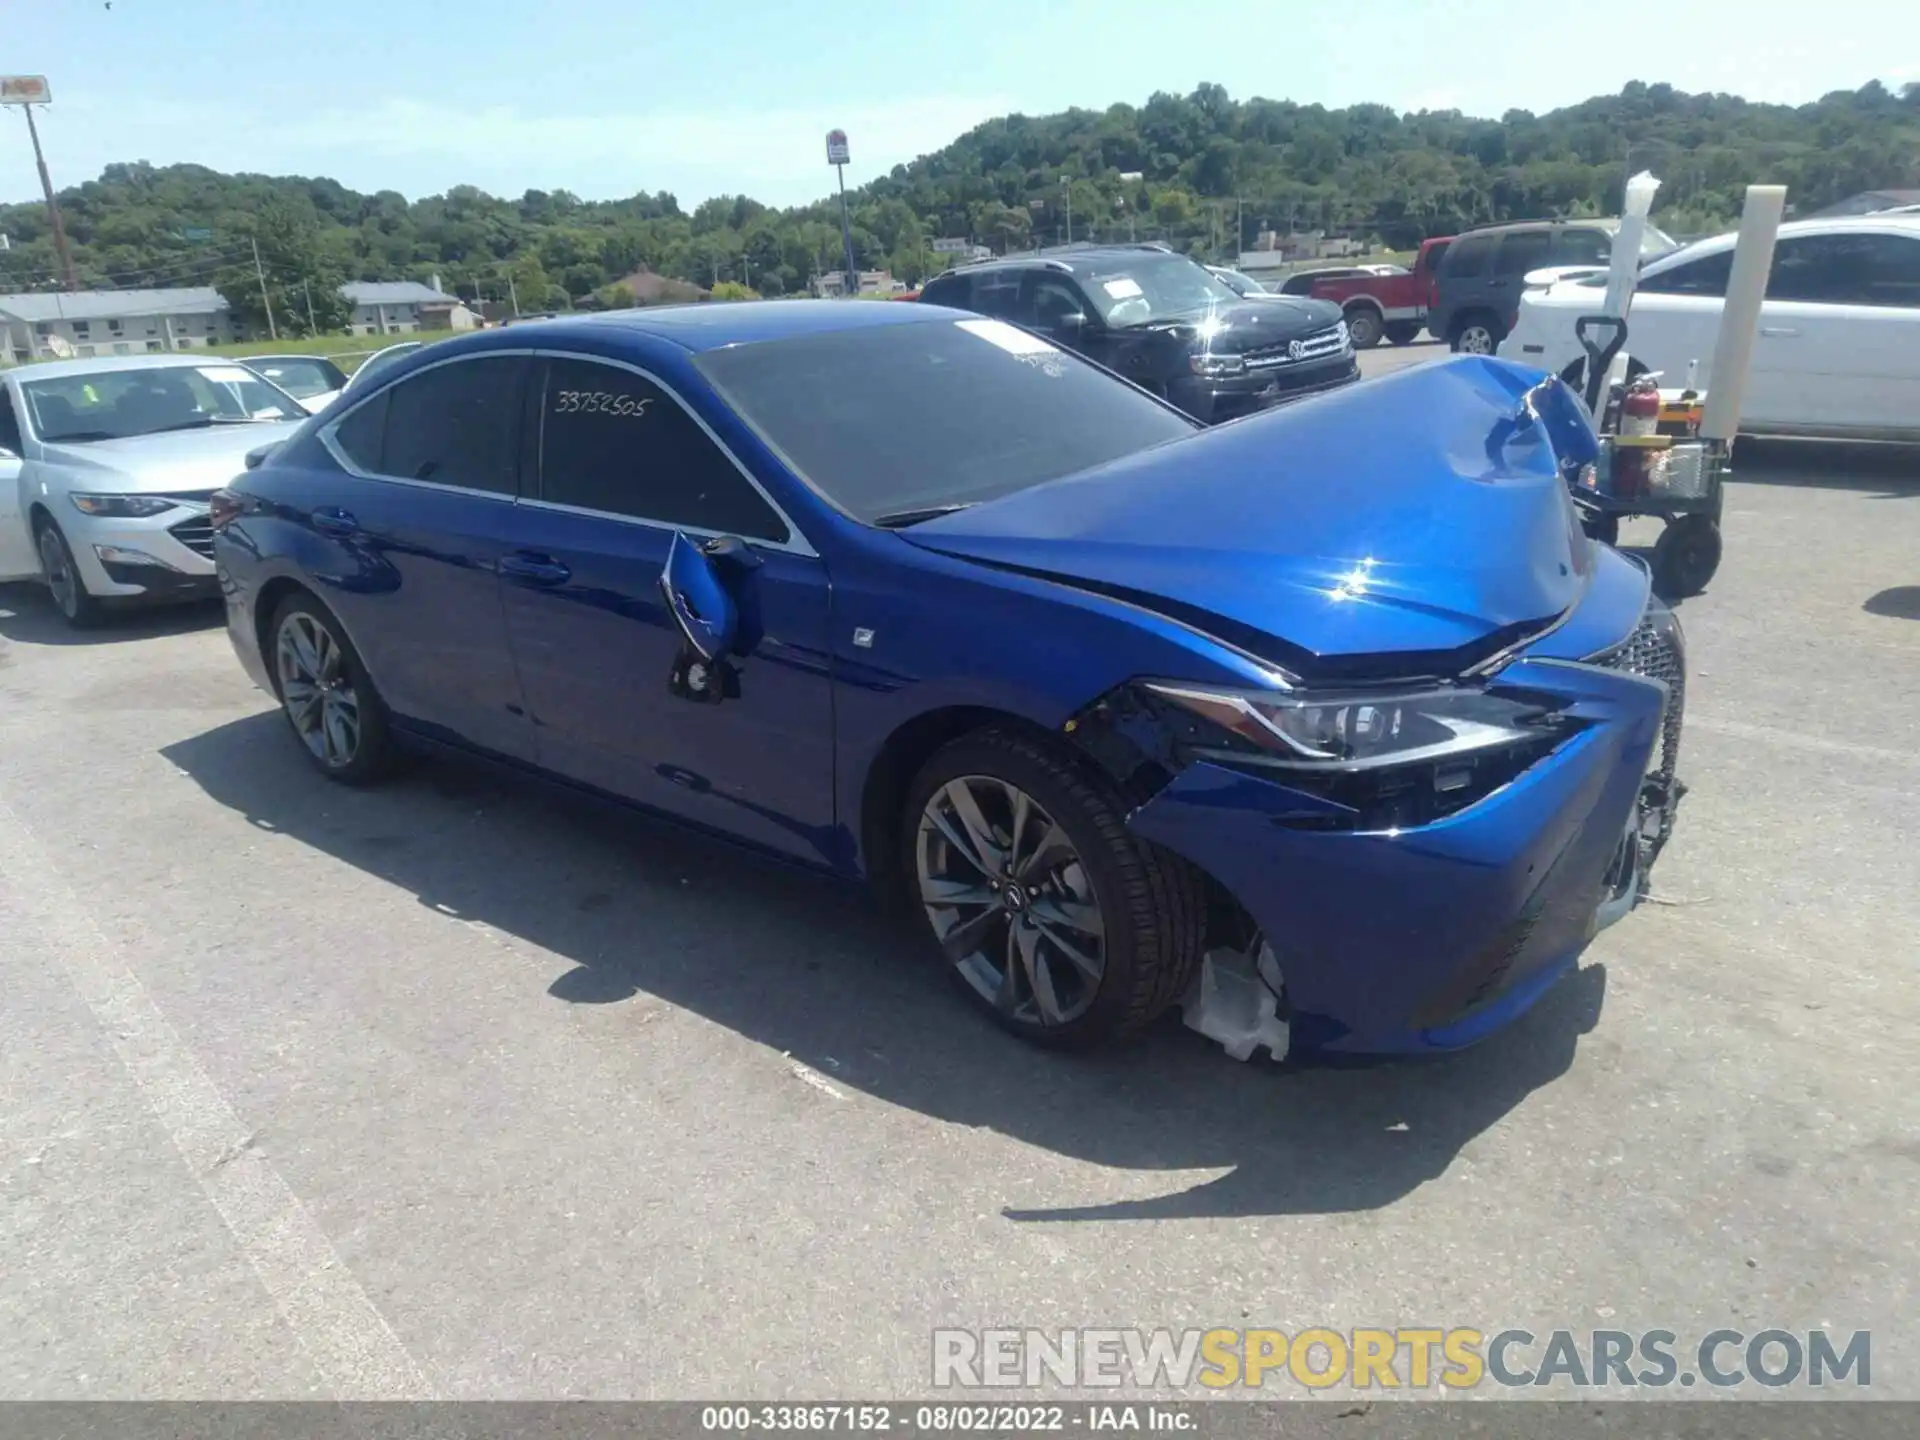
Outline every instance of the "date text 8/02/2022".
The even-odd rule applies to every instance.
[[[1061,1433],[1070,1428],[1094,1431],[1149,1431],[1163,1433],[1192,1433],[1200,1427],[1193,1409],[1176,1404],[1104,1403],[1083,1402],[1079,1405],[959,1403],[913,1405],[824,1403],[703,1406],[699,1416],[702,1431],[729,1433],[808,1431],[971,1433]]]

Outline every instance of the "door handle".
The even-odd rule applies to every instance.
[[[337,507],[323,507],[312,511],[311,519],[314,529],[325,535],[343,538],[357,533],[359,529],[357,521],[351,513]]]
[[[548,586],[565,583],[571,576],[570,568],[546,555],[528,552],[515,552],[504,556],[499,563],[501,573],[539,585]]]
[[[1770,327],[1762,326],[1759,332],[1762,337],[1771,338],[1791,338],[1799,336],[1801,332],[1797,328],[1787,327]]]

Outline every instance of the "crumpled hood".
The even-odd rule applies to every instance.
[[[1435,656],[1495,647],[1561,616],[1582,592],[1591,558],[1546,431],[1553,428],[1570,451],[1592,434],[1568,432],[1564,406],[1547,422],[1527,420],[1522,398],[1542,373],[1487,356],[1428,365],[1261,414],[903,530],[901,536],[924,547],[1116,594],[1240,643],[1299,666],[1302,673],[1367,671],[1372,665],[1323,664],[1336,657]]]
[[[75,481],[111,493],[169,493],[211,490],[223,486],[243,471],[246,453],[256,447],[288,439],[301,421],[227,424],[113,440],[42,445],[42,461],[70,473]]]

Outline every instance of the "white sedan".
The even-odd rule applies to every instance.
[[[1920,216],[1883,214],[1788,223],[1780,228],[1742,409],[1742,431],[1817,437],[1908,440],[1920,438]],[[1683,248],[1645,266],[1630,305],[1626,346],[1634,368],[1659,372],[1666,387],[1679,387],[1696,361],[1696,386],[1707,389],[1736,236],[1727,234]],[[1518,320],[1499,348],[1500,356],[1565,374],[1584,360],[1574,321],[1597,310],[1606,285],[1604,273],[1533,288],[1521,297]]]

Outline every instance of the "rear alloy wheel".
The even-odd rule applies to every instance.
[[[1455,329],[1452,346],[1453,352],[1478,355],[1491,355],[1495,353],[1501,337],[1490,322],[1480,317],[1474,317],[1464,322]]]
[[[988,731],[957,741],[932,758],[913,788],[902,838],[913,861],[906,878],[935,943],[966,992],[1002,1025],[1026,1039],[1057,1045],[1090,1045],[1127,1035],[1157,1017],[1183,991],[1199,957],[1201,907],[1197,878],[1185,864],[1138,841],[1123,826],[1124,807],[1101,783],[1040,742],[1007,732]]]
[[[50,520],[44,520],[37,530],[37,548],[43,576],[52,598],[68,625],[74,628],[89,628],[100,623],[104,609],[99,600],[87,590],[84,579],[79,572],[70,548],[58,526]]]
[[[1346,312],[1345,317],[1352,345],[1357,349],[1369,349],[1379,345],[1383,334],[1383,323],[1378,313],[1369,307],[1359,306]]]
[[[283,604],[272,621],[274,677],[287,720],[313,762],[324,774],[347,783],[366,783],[387,770],[393,751],[384,709],[357,656],[329,613],[308,597],[295,596]]]

